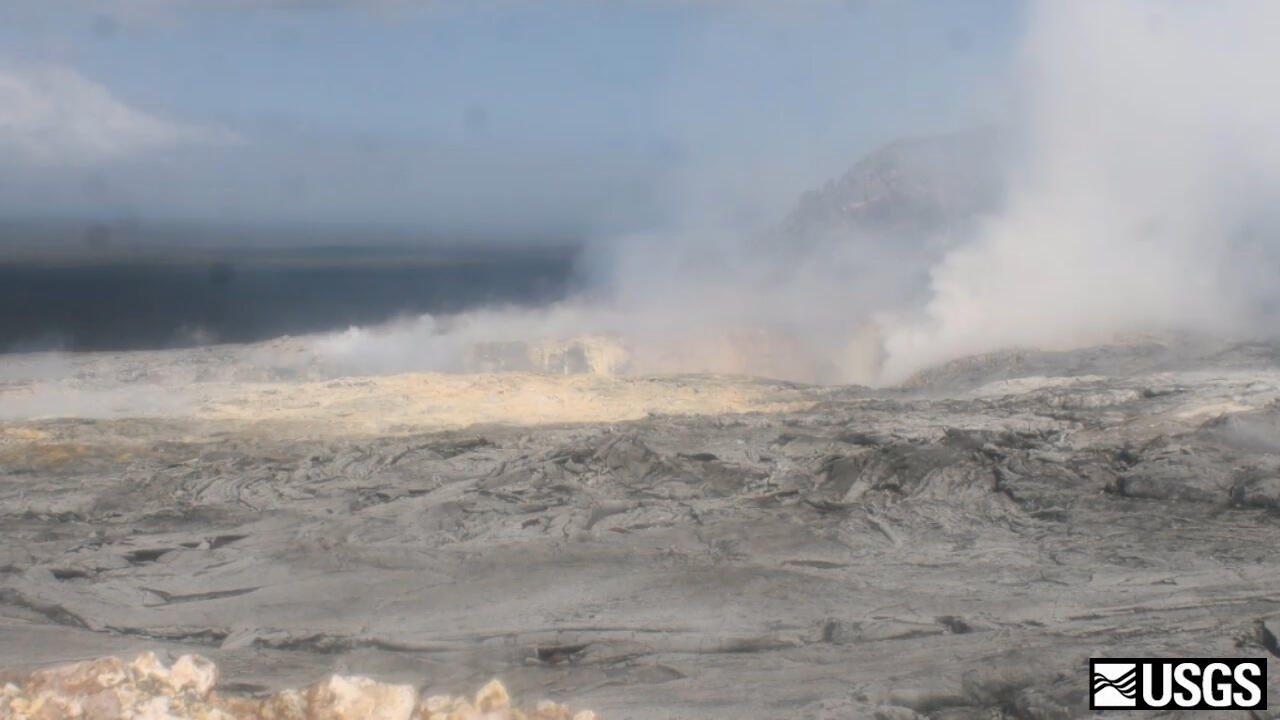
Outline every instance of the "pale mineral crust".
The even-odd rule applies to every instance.
[[[302,690],[286,689],[264,698],[247,698],[217,693],[218,670],[210,660],[196,655],[182,655],[168,668],[149,651],[128,662],[112,656],[36,671],[0,685],[0,720],[598,720],[597,714],[586,710],[573,713],[564,705],[544,700],[528,711],[515,708],[503,684],[493,679],[470,698],[439,695],[420,697],[413,686],[380,682],[366,677],[336,675]]]

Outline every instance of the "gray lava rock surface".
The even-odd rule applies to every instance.
[[[332,441],[243,428],[208,435],[198,423],[137,419],[31,421],[20,425],[61,437],[61,455],[9,448],[0,488],[0,666],[21,667],[159,647],[209,656],[223,669],[224,685],[246,693],[308,683],[333,670],[446,690],[501,677],[516,694],[568,700],[612,718],[871,717],[893,718],[1061,718],[1087,715],[1087,657],[1101,655],[1275,656],[1280,609],[1280,371],[1253,347],[1212,354],[1216,364],[1152,370],[1125,353],[1021,354],[1017,364],[1045,375],[1024,377],[998,357],[933,373],[910,390],[814,389],[812,408],[790,412],[696,417],[661,416],[623,423],[473,429]],[[1064,373],[1083,365],[1093,374],[1063,378]]]

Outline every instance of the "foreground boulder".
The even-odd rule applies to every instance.
[[[217,668],[206,658],[185,654],[168,668],[151,653],[145,653],[129,663],[117,658],[103,658],[30,673],[0,685],[0,720],[569,720],[599,720],[593,711],[571,712],[564,705],[543,701],[531,710],[514,709],[503,685],[494,679],[471,698],[443,696],[419,697],[413,686],[382,683],[365,677],[333,675],[327,680],[302,690],[285,690],[263,699],[223,696],[214,690],[218,677]]]

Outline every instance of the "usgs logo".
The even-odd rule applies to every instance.
[[[1090,658],[1091,695],[1090,710],[1121,709],[1194,709],[1199,710],[1266,709],[1266,659],[1186,658],[1176,659],[1168,658],[1116,659]]]

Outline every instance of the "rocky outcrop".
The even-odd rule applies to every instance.
[[[333,675],[327,680],[302,690],[285,690],[261,699],[225,696],[215,691],[219,673],[212,662],[199,656],[182,655],[168,668],[152,653],[146,653],[127,663],[113,656],[34,672],[0,685],[0,720],[598,720],[592,711],[571,712],[563,705],[545,701],[528,711],[514,708],[503,684],[493,679],[472,698],[443,696],[420,697],[412,686],[379,682],[365,677]]]
[[[473,343],[466,348],[462,367],[469,373],[532,372],[559,375],[658,375],[704,373],[749,376],[807,383],[871,383],[877,378],[882,360],[882,344],[877,325],[850,323],[853,328],[848,339],[838,343],[825,338],[815,338],[791,328],[764,324],[700,326],[672,330],[664,336],[651,335],[623,340],[614,336],[587,335],[566,339],[548,338],[536,341],[489,341]]]
[[[488,341],[475,343],[466,348],[463,367],[469,372],[530,371],[564,375],[589,374],[612,376],[626,371],[630,363],[630,352],[621,341],[611,337],[588,335],[565,340],[547,339],[532,342],[518,341]]]
[[[783,223],[783,236],[793,244],[834,234],[851,239],[867,235],[919,244],[938,235],[953,235],[968,226],[976,216],[998,209],[1003,189],[1003,171],[1010,155],[1009,142],[997,128],[983,128],[945,135],[893,142],[872,152],[849,169],[843,176],[803,195]]]

